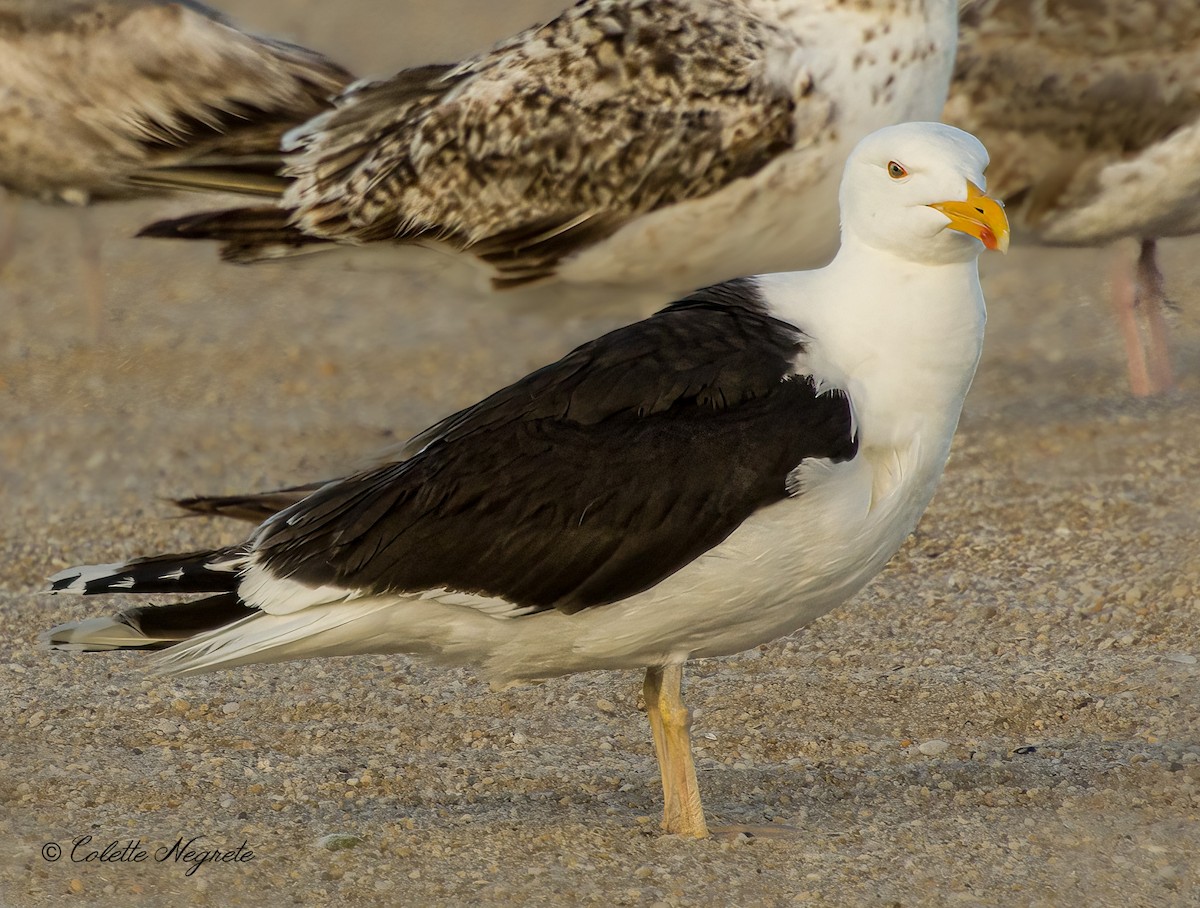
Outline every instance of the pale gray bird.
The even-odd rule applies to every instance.
[[[222,167],[233,157],[238,161],[242,186],[252,185],[254,172],[267,179],[274,173],[277,146],[284,131],[328,108],[327,100],[353,78],[347,71],[316,53],[288,43],[241,32],[219,13],[190,0],[0,0],[0,191],[81,205],[97,199],[123,198],[154,191],[131,183],[129,176],[148,167],[168,164],[189,167],[194,179],[220,187]],[[96,319],[100,301],[99,242],[88,233],[86,238],[88,295]],[[12,251],[13,211],[10,200],[0,243],[0,269]]]
[[[971,0],[963,14],[957,65],[944,120],[978,134],[998,160],[990,176],[993,193],[1006,201],[1015,231],[1048,245],[1101,246],[1128,237],[1141,243],[1136,265],[1127,258],[1116,265],[1113,301],[1126,350],[1131,388],[1139,396],[1169,391],[1173,383],[1162,275],[1156,263],[1156,239],[1200,233],[1200,5],[1190,0]]]
[[[845,157],[858,139],[877,128],[905,120],[937,119],[945,99],[956,41],[957,0],[584,0],[548,23],[527,30],[460,64],[419,66],[386,80],[352,85],[328,111],[290,133],[284,140],[284,179],[272,204],[160,222],[145,229],[146,236],[222,239],[224,258],[245,262],[319,248],[333,242],[439,244],[483,262],[494,286],[513,286],[556,278],[568,283],[636,285],[678,292],[741,274],[825,263],[837,245],[836,189]],[[161,171],[146,178],[192,188],[190,176]]]

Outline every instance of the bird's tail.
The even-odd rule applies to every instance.
[[[252,615],[256,610],[247,607],[237,596],[236,588],[246,555],[239,547],[216,550],[141,558],[121,563],[75,567],[62,571],[50,578],[50,592],[90,596],[115,593],[146,594],[210,593],[206,598],[177,604],[140,606],[122,611],[113,616],[65,623],[42,634],[42,641],[55,648],[79,650],[150,649],[168,646]]]
[[[214,212],[204,212],[155,222],[139,230],[138,237],[217,240],[222,242],[221,257],[227,261],[243,264],[311,252],[328,245],[329,241],[305,235],[292,224],[290,210],[275,206],[228,209]]]
[[[182,604],[133,607],[110,617],[85,619],[60,625],[42,634],[41,641],[54,649],[85,651],[124,649],[163,650],[152,663],[155,671],[168,674],[197,674],[240,666],[322,657],[378,653],[404,653],[429,657],[448,664],[478,663],[515,633],[515,625],[471,607],[432,602],[420,596],[386,595],[322,603],[286,613],[269,613],[246,604],[236,591],[247,556],[240,547],[216,551],[142,559],[122,564],[73,568],[51,577],[52,592],[89,595],[109,593],[174,592],[226,586],[230,589]],[[484,674],[505,675],[505,661],[483,666]]]
[[[42,642],[56,649],[83,651],[100,651],[118,649],[160,649],[188,640],[200,634],[230,625],[257,612],[243,603],[235,593],[224,593],[202,599],[173,605],[132,607],[109,617],[101,617],[63,623],[43,633]]]

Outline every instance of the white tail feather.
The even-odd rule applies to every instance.
[[[176,638],[151,638],[128,624],[111,617],[98,617],[77,621],[63,623],[39,635],[39,642],[55,649],[74,651],[100,651],[118,649],[139,648],[175,642]]]
[[[69,585],[53,590],[54,593],[62,593],[83,594],[88,583],[107,579],[122,572],[127,567],[124,561],[104,564],[78,566],[65,569],[55,574],[48,579],[48,583],[53,586],[60,582],[70,579],[73,580]]]

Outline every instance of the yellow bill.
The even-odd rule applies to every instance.
[[[987,249],[1006,253],[1010,240],[1010,227],[1002,204],[987,195],[973,183],[967,181],[967,200],[936,203],[929,205],[950,219],[949,228],[962,232],[981,240]]]

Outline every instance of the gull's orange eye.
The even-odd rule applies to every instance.
[[[887,170],[891,178],[898,180],[907,176],[908,172],[902,165],[895,161],[890,161],[887,166]]]

